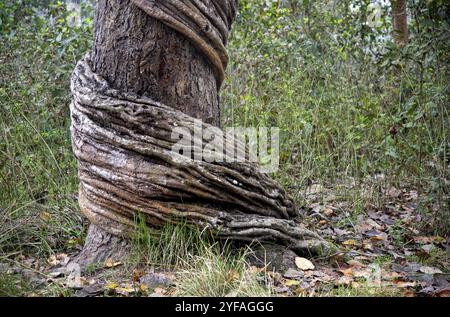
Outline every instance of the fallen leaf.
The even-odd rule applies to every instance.
[[[403,295],[406,297],[415,297],[416,295],[416,293],[412,290],[408,289],[404,291]]]
[[[425,251],[427,254],[431,254],[430,253],[434,248],[434,244],[427,244],[422,246],[421,245],[421,249]]]
[[[393,186],[391,186],[388,191],[388,193],[389,197],[394,198],[398,198],[401,194],[402,193],[401,190],[398,189]]]
[[[129,285],[125,285],[124,287],[118,287],[114,290],[119,294],[122,295],[127,296],[131,293],[134,293],[136,291],[135,288],[134,288]]]
[[[364,240],[362,246],[362,247],[364,250],[373,251],[374,248],[372,242],[371,244],[370,240]]]
[[[409,282],[399,281],[395,281],[396,286],[400,288],[415,287],[417,283],[415,282]]]
[[[104,264],[104,267],[108,268],[112,268],[116,267],[123,264],[121,263],[123,262],[118,261],[114,261],[111,259],[107,259]]]
[[[324,211],[324,213],[323,211],[324,216],[328,217],[332,216],[334,212],[331,208],[327,207]]]
[[[388,235],[387,234],[383,232],[379,232],[376,230],[371,230],[371,234],[369,235],[368,235],[372,241],[387,241],[388,237]]]
[[[365,265],[360,262],[356,260],[352,259],[352,260],[347,261],[347,264],[351,265],[353,267],[360,268],[365,267],[363,266]]]
[[[353,272],[353,276],[359,278],[366,278],[366,279],[370,277],[371,277],[372,273],[370,270],[356,270]]]
[[[51,272],[47,274],[52,278],[57,278],[62,276],[63,274],[63,272],[61,271],[53,271],[55,272]]]
[[[343,230],[338,228],[335,228],[333,229],[336,235],[340,237],[343,236],[351,234],[351,232],[347,230]]]
[[[353,271],[351,267],[350,268],[337,270],[340,272],[345,276],[350,277],[354,276],[353,275]]]
[[[258,267],[253,265],[249,267],[248,270],[250,273],[255,274],[259,273],[264,272],[266,268],[264,267]]]
[[[228,277],[230,281],[238,280],[240,277],[240,275],[238,271],[231,269],[228,273]]]
[[[286,280],[284,284],[284,285],[288,287],[295,286],[299,285],[300,283],[300,282],[296,280],[292,280],[288,279],[290,280]]]
[[[142,293],[146,293],[148,291],[148,287],[144,284],[140,284],[139,289]]]
[[[119,286],[118,285],[116,282],[108,282],[105,286],[106,289],[114,290],[115,289]]]
[[[154,289],[155,293],[161,294],[165,294],[166,290],[162,288],[156,288]]]
[[[298,268],[304,271],[309,270],[313,270],[315,267],[313,263],[307,259],[302,257],[296,257],[295,259],[295,263]]]
[[[418,192],[416,190],[412,190],[408,192],[405,196],[406,200],[417,200],[418,196]]]
[[[382,275],[382,276],[384,280],[395,280],[402,276],[399,273],[395,272],[388,272]]]
[[[63,253],[55,255],[57,260],[58,260],[60,265],[64,266],[68,264],[70,260],[70,258],[67,254]]]
[[[43,221],[48,222],[51,218],[51,214],[45,211],[40,213],[40,217]]]
[[[366,223],[373,228],[377,230],[383,230],[384,228],[374,220],[369,218],[369,219],[366,220]]]
[[[445,238],[437,236],[414,236],[413,239],[415,243],[427,244],[434,243],[440,243],[445,242]]]
[[[427,274],[442,274],[442,271],[440,269],[428,266],[421,266],[419,270],[421,272]]]
[[[344,240],[346,241],[342,242],[343,245],[350,246],[357,246],[358,244],[358,242],[354,239],[350,239],[348,240]]]
[[[84,277],[76,276],[71,277],[69,276],[67,280],[66,285],[69,288],[76,289],[80,289],[88,283]]]
[[[357,282],[353,281],[351,283],[352,288],[356,288],[354,289],[361,287],[361,284]]]
[[[54,267],[52,266],[57,266],[60,262],[56,257],[56,255],[52,255],[47,259],[47,263],[51,266]]]
[[[300,278],[304,276],[304,272],[295,270],[291,268],[290,268],[282,275],[285,277],[290,279],[291,278]]]
[[[145,271],[137,269],[133,270],[133,280],[134,282],[138,282],[139,281],[141,277],[145,275]]]

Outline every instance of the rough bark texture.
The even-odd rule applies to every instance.
[[[393,26],[393,35],[395,43],[398,47],[405,45],[408,41],[409,34],[408,33],[407,15],[406,8],[406,0],[396,0],[392,2]]]
[[[184,127],[193,133],[195,119],[202,119],[201,130],[218,125],[220,116],[218,94],[227,60],[224,48],[228,32],[235,14],[236,0],[143,1],[135,0],[100,0],[97,6],[93,52],[76,66],[72,80],[73,102],[71,106],[73,148],[79,163],[80,191],[80,207],[93,224],[89,231],[85,247],[78,260],[82,264],[122,255],[122,250],[116,254],[112,251],[120,245],[126,250],[126,241],[117,237],[127,237],[133,229],[133,220],[137,212],[144,214],[150,227],[172,222],[187,221],[195,225],[208,228],[221,238],[248,241],[255,240],[283,245],[299,253],[329,251],[330,245],[292,220],[300,214],[282,188],[250,162],[238,163],[209,163],[205,161],[186,160],[183,156],[173,152],[172,147],[177,140],[173,140],[171,134],[174,127]],[[202,139],[198,141],[203,145],[211,140]]]

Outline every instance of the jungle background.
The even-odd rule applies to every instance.
[[[407,0],[409,40],[405,45],[395,45],[393,38],[391,5],[389,1],[349,0],[322,1],[296,0],[241,0],[239,16],[233,28],[229,45],[230,63],[221,96],[223,126],[273,126],[281,128],[280,169],[274,176],[305,211],[305,224],[342,248],[342,253],[331,258],[312,259],[305,264],[302,258],[284,272],[273,272],[267,267],[255,267],[245,261],[249,249],[237,251],[203,241],[201,233],[181,226],[168,226],[157,240],[139,222],[134,242],[135,252],[129,263],[108,262],[75,275],[62,269],[81,248],[88,225],[77,206],[77,166],[71,149],[69,106],[69,77],[76,63],[89,49],[92,39],[94,1],[1,1],[0,6],[0,296],[157,296],[185,295],[206,296],[448,296],[450,292],[449,236],[450,232],[449,191],[449,132],[448,128],[450,59],[450,2],[446,0]]]

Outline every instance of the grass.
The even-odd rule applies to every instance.
[[[30,284],[24,280],[19,276],[15,275],[0,273],[0,297],[12,297],[23,296],[27,294],[33,290]]]
[[[157,230],[151,229],[146,224],[141,214],[137,219],[136,229],[133,238],[133,248],[131,266],[138,267],[153,267],[159,270],[177,271],[177,296],[224,296],[228,295],[239,296],[270,296],[270,290],[267,286],[267,280],[264,275],[252,269],[245,260],[249,251],[243,249],[237,251],[228,244],[215,242],[204,232],[185,223],[167,224]]]
[[[322,296],[331,297],[397,297],[402,296],[402,292],[398,289],[394,288],[380,287],[372,287],[368,285],[363,283],[357,287],[347,286],[340,286],[334,289],[327,293],[322,294]]]
[[[206,234],[201,232],[198,228],[191,226],[186,223],[170,224],[165,225],[158,229],[152,229],[147,226],[141,214],[137,216],[136,223],[136,229],[133,235],[132,240],[133,249],[132,256],[132,262],[136,264],[143,264],[149,266],[155,266],[162,269],[171,269],[180,267],[183,263],[183,259],[185,259],[192,255],[198,254],[202,252],[208,243]]]
[[[177,295],[182,296],[198,296],[203,297],[207,296],[218,297],[230,296],[249,297],[259,297],[270,296],[272,292],[266,276],[262,273],[253,270],[246,262],[246,252],[237,255],[226,248],[224,249],[215,244],[203,249],[201,254],[188,256],[184,261],[184,268],[177,274]]]

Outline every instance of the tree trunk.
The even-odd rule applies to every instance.
[[[393,33],[394,41],[397,47],[401,47],[405,45],[408,41],[408,26],[407,19],[406,4],[406,0],[393,0],[392,3],[393,25]]]
[[[159,21],[151,17],[128,0],[98,0],[97,5],[94,26],[94,37],[92,49],[92,70],[109,82],[113,88],[149,97],[164,104],[175,105],[178,110],[216,126],[220,125],[220,113],[218,91],[214,74],[208,61],[181,35]],[[118,259],[127,257],[130,246],[127,240],[114,236],[95,224],[91,224],[88,233],[84,249],[77,259],[80,264],[87,264],[95,262],[101,262],[111,257]],[[102,227],[111,227],[108,219],[102,218],[105,223]]]
[[[300,214],[283,189],[251,163],[213,163],[181,160],[179,154],[171,151],[176,141],[171,134],[175,126],[191,131],[196,119],[201,119],[201,130],[219,126],[220,112],[218,94],[227,60],[224,44],[236,12],[237,0],[172,0],[160,1],[138,0],[99,0],[97,4],[92,53],[77,65],[71,83],[74,100],[71,106],[73,148],[79,163],[80,191],[80,208],[92,223],[83,250],[75,261],[82,265],[111,258],[126,257],[129,247],[127,238],[133,229],[133,221],[137,212],[143,213],[149,226],[156,227],[171,222],[187,221],[194,225],[208,228],[220,238],[277,243],[298,252],[330,251],[329,245],[319,237],[293,221]],[[201,137],[201,146],[205,145],[205,138]]]

